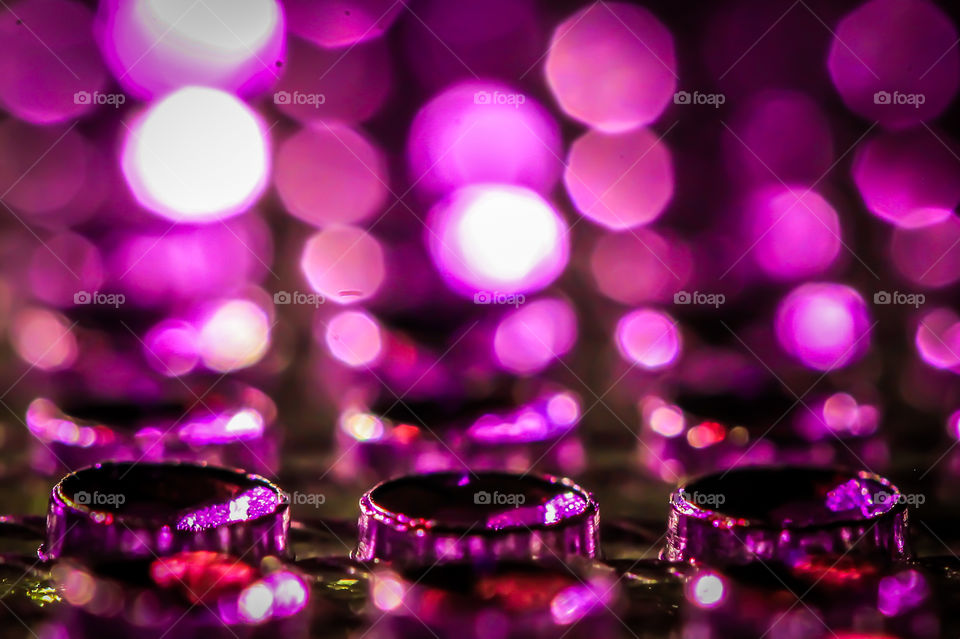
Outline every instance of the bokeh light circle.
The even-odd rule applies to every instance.
[[[951,309],[939,308],[926,313],[920,317],[915,334],[915,345],[922,360],[934,368],[943,369],[950,369],[960,365],[960,319]]]
[[[4,5],[0,23],[0,38],[4,51],[0,58],[0,106],[22,120],[36,124],[47,124],[74,119],[96,108],[96,96],[100,95],[108,76],[93,36],[93,13],[81,3],[64,0],[24,0]]]
[[[869,0],[847,15],[836,28],[828,59],[828,66],[833,82],[847,106],[859,115],[893,129],[904,128],[935,117],[940,114],[955,95],[960,79],[960,51],[955,47],[958,36],[952,21],[933,3],[926,0]]]
[[[960,221],[956,216],[952,215],[941,222],[920,228],[910,229],[897,228],[893,234],[891,242],[891,254],[894,264],[901,274],[916,285],[927,288],[937,288],[952,284],[960,280]]]
[[[388,179],[386,164],[381,152],[361,134],[343,125],[320,123],[300,130],[281,144],[278,151],[274,173],[274,182],[287,211],[296,217],[317,226],[333,223],[347,224],[360,221],[372,215],[386,200]]]
[[[243,299],[234,299],[218,303],[202,320],[199,325],[199,351],[204,365],[213,370],[221,372],[228,372],[248,367],[258,362],[266,352],[270,344],[270,325],[268,316],[258,305],[251,301]]]
[[[201,85],[249,95],[263,90],[279,78],[278,60],[282,58],[285,35],[283,12],[277,0],[205,0],[201,3],[190,0],[104,0],[100,5],[98,19],[102,51],[113,73],[126,91],[141,99],[149,99],[187,85]]]
[[[573,307],[563,299],[548,298],[531,302],[507,314],[499,323],[494,334],[494,350],[498,360],[505,369],[525,375],[540,371],[571,348],[576,340],[577,324]]]
[[[365,367],[374,363],[380,358],[383,347],[383,338],[381,329],[377,321],[367,313],[360,311],[343,311],[330,319],[325,332],[325,341],[328,349],[335,358],[351,367]]]
[[[365,121],[377,113],[384,103],[393,86],[391,53],[385,41],[377,40],[355,44],[341,51],[321,48],[307,41],[294,37],[289,39],[287,56],[282,75],[275,87],[273,103],[281,112],[301,122],[338,122],[351,125]]]
[[[753,256],[758,265],[769,275],[778,279],[804,278],[823,272],[834,262],[842,246],[841,233],[838,215],[832,206],[819,194],[798,186],[790,187],[771,187],[761,190],[753,196],[746,212],[749,238]]]
[[[547,46],[545,20],[540,11],[542,3],[530,0],[417,0],[409,10],[411,19],[404,19],[401,41],[408,61],[407,66],[425,86],[434,89],[448,85],[462,78],[500,78],[521,80],[532,75],[538,69]]]
[[[123,154],[123,171],[131,190],[142,205],[161,216],[176,221],[204,222],[219,219],[242,212],[252,204],[266,185],[269,165],[265,133],[257,116],[237,98],[218,90],[200,87],[187,87],[171,94],[151,106],[129,131]]]
[[[664,312],[652,309],[638,309],[627,314],[620,319],[617,325],[615,334],[617,346],[621,355],[628,361],[648,370],[658,370],[672,365],[678,359],[681,349],[681,335],[675,319]]]
[[[560,176],[562,147],[558,127],[548,112],[531,97],[501,83],[472,81],[455,85],[441,92],[420,109],[412,125],[408,141],[408,156],[413,179],[419,188],[431,194],[443,194],[470,183],[483,182],[517,184],[547,194]]]
[[[862,356],[870,345],[870,323],[866,305],[861,295],[854,289],[844,285],[831,283],[808,283],[797,287],[782,300],[776,312],[775,329],[778,340],[784,350],[810,368],[826,371],[844,367]]]
[[[283,0],[289,19],[289,28],[293,33],[322,47],[333,48],[345,47],[380,37],[405,9],[406,0],[325,0],[321,2],[314,0]]]
[[[385,262],[382,248],[377,239],[357,227],[334,225],[320,231],[307,240],[301,256],[301,268],[312,288],[327,299],[339,304],[349,304],[369,298],[375,294],[385,277]]]
[[[163,375],[172,377],[184,375],[194,370],[200,359],[200,335],[195,326],[185,320],[170,319],[162,321],[151,328],[144,337],[143,343],[144,357],[149,366]]]
[[[45,309],[32,307],[23,309],[12,318],[10,329],[11,344],[19,357],[31,366],[46,371],[62,370],[69,367],[76,361],[78,353],[77,339],[73,329],[75,323],[71,323],[61,314]]]
[[[952,216],[960,201],[960,163],[955,152],[946,146],[951,142],[942,134],[920,129],[896,133],[882,134],[867,141],[858,149],[852,170],[854,180],[867,207],[873,214],[886,221],[903,228],[916,228],[940,222]]]
[[[688,588],[688,597],[695,606],[705,609],[711,609],[720,605],[724,602],[726,595],[724,581],[720,576],[710,573],[705,573],[699,575],[693,579]]]
[[[666,236],[647,228],[639,228],[626,233],[610,233],[599,237],[591,252],[590,261],[591,273],[599,291],[608,297],[624,304],[637,304],[643,302],[663,302],[671,300],[675,292],[683,288],[690,279],[693,269],[693,257],[687,244],[678,239]]]
[[[434,263],[454,289],[469,296],[476,296],[486,292],[514,293],[538,290],[549,284],[561,273],[567,262],[569,251],[568,229],[564,221],[546,201],[531,190],[516,186],[484,184],[461,188],[433,208],[428,223],[427,241]],[[476,299],[480,303],[490,303],[491,299]]]
[[[617,2],[595,2],[573,15],[558,26],[549,45],[545,66],[547,82],[564,112],[589,126],[607,132],[620,132],[651,123],[659,116],[671,100],[676,89],[676,62],[672,34],[654,15],[640,6]]]
[[[38,218],[54,213],[71,202],[86,185],[88,153],[86,140],[74,129],[57,126],[37,127],[12,119],[0,123],[0,191],[6,204],[16,210]]]
[[[671,155],[667,146],[655,133],[645,128],[623,134],[613,135],[591,130],[573,142],[564,175],[566,189],[578,210],[591,221],[613,230],[622,230],[650,223],[661,215],[673,195],[674,182]]]
[[[765,90],[753,96],[736,113],[730,130],[726,131],[724,141],[733,177],[755,184],[773,183],[817,184],[830,168],[834,155],[833,141],[829,121],[813,97],[799,91]]]
[[[167,306],[201,298],[219,297],[239,292],[252,281],[262,278],[272,260],[272,236],[263,220],[251,212],[216,224],[196,225],[179,225],[150,232],[125,234],[116,238],[114,247],[107,259],[110,284],[125,294],[129,303],[149,307]]]
[[[80,291],[92,292],[100,290],[105,276],[103,261],[98,247],[81,235],[69,232],[63,232],[47,239],[33,251],[29,269],[29,280],[32,291],[37,298],[52,305],[63,307],[72,306],[75,302],[75,295]]]

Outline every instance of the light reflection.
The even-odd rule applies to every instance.
[[[708,609],[716,607],[723,603],[725,596],[725,587],[723,579],[718,575],[710,573],[706,573],[696,576],[688,588],[688,598],[697,606],[701,608]]]
[[[241,493],[226,501],[206,506],[182,515],[177,522],[176,529],[183,531],[199,531],[217,528],[233,522],[253,520],[276,511],[280,504],[279,496],[272,490],[261,485]]]

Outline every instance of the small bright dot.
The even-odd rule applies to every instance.
[[[662,406],[653,410],[649,418],[649,423],[652,430],[665,437],[670,438],[675,437],[682,433],[685,427],[685,420],[682,412],[677,408],[670,406]]]
[[[623,317],[617,325],[616,334],[617,345],[622,356],[644,368],[653,370],[665,367],[673,363],[678,357],[681,346],[680,334],[675,321],[665,313],[650,309],[640,309],[632,312]]]
[[[341,422],[341,428],[348,434],[359,441],[372,441],[379,440],[384,435],[384,425],[377,417],[368,413],[351,413],[343,418]]]
[[[239,436],[246,435],[246,436],[262,434],[264,426],[262,415],[258,411],[251,409],[246,409],[237,412],[228,420],[225,428],[228,433]]]
[[[11,342],[18,355],[29,364],[43,370],[56,370],[68,367],[76,360],[78,351],[76,339],[64,316],[44,309],[31,308],[20,312],[15,316],[11,328]]]
[[[386,612],[394,610],[403,604],[404,590],[403,584],[399,577],[390,574],[375,576],[372,597],[375,606],[379,609]]]
[[[600,603],[597,595],[590,587],[577,585],[563,589],[554,596],[550,604],[551,616],[555,624],[563,626],[570,625],[581,619]]]
[[[86,572],[81,570],[69,568],[65,568],[58,576],[64,598],[74,606],[83,606],[89,603],[93,599],[96,594],[96,585],[92,577]]]
[[[207,367],[217,371],[226,372],[248,367],[260,360],[270,345],[270,326],[266,313],[257,305],[247,300],[230,300],[220,305],[203,323],[200,329],[200,345],[202,360]]]
[[[722,580],[719,576],[711,574],[705,574],[697,577],[694,581],[690,590],[694,603],[700,607],[709,609],[717,606],[723,601],[725,594],[724,584]]]
[[[726,437],[726,430],[721,424],[714,422],[704,422],[693,427],[687,432],[686,437],[688,444],[695,449],[705,448],[720,442]]]
[[[823,405],[822,412],[824,421],[830,429],[836,432],[850,432],[856,428],[859,416],[859,407],[855,398],[846,393],[835,393],[826,399]]]
[[[257,199],[266,184],[268,175],[268,154],[265,133],[258,119],[245,104],[230,94],[204,87],[185,87],[152,104],[128,132],[122,159],[124,176],[140,204],[161,216],[176,221],[204,222],[224,218],[244,211]]]
[[[331,319],[326,329],[325,340],[332,355],[342,362],[352,367],[364,367],[376,361],[381,356],[382,344],[381,330],[377,322],[369,314],[358,311],[346,311],[335,316]]]
[[[305,607],[308,596],[306,587],[302,580],[296,574],[286,571],[280,571],[267,576],[264,580],[273,590],[273,605],[274,615],[283,617],[292,615],[301,610]]]
[[[580,405],[576,398],[569,393],[558,393],[549,399],[546,407],[547,415],[551,422],[558,425],[571,425],[577,421],[580,417]]]
[[[257,582],[243,590],[239,596],[238,606],[241,617],[248,622],[257,623],[264,621],[271,615],[274,603],[274,594],[271,588],[262,582]]]

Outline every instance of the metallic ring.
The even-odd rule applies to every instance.
[[[183,551],[206,550],[242,556],[286,555],[289,524],[289,504],[280,488],[263,477],[237,470],[197,464],[110,462],[96,465],[67,475],[52,490],[48,508],[46,539],[39,556],[45,560],[66,557],[87,558],[164,556]]]
[[[599,555],[599,506],[591,494],[568,479],[550,476],[526,475],[497,472],[448,472],[398,478],[380,483],[360,499],[359,540],[352,557],[361,561],[384,560],[406,565],[455,561],[518,560],[561,560],[574,556],[595,557]]]
[[[871,473],[797,467],[743,467],[693,480],[671,494],[667,542],[663,555],[665,559],[720,565],[770,561],[792,562],[818,554],[835,554],[888,562],[909,557],[906,498],[886,479]]]

